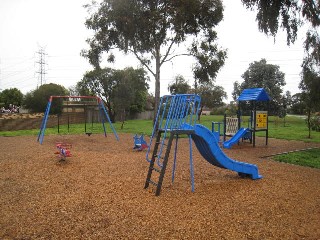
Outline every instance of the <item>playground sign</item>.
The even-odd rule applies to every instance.
[[[267,124],[268,112],[266,111],[256,111],[256,129],[267,129]]]

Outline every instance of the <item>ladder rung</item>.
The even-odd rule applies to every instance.
[[[148,180],[148,182],[155,186],[157,186],[159,185],[151,180]]]
[[[162,143],[162,141],[158,142],[155,143],[157,144],[163,144],[161,145],[167,146],[167,143]]]
[[[161,170],[153,167],[152,170],[157,171],[155,172],[161,173]]]

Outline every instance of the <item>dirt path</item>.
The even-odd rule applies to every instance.
[[[264,179],[254,181],[240,178],[234,172],[214,167],[205,161],[194,148],[195,192],[191,192],[189,169],[189,159],[188,140],[182,139],[179,144],[176,175],[174,184],[171,183],[171,159],[165,177],[161,195],[155,198],[153,191],[143,189],[148,167],[145,157],[145,152],[133,152],[133,135],[121,134],[119,143],[111,135],[106,138],[100,135],[92,135],[46,136],[43,145],[38,144],[35,137],[0,137],[0,239],[320,239],[320,170],[276,162],[260,157],[275,153],[320,145],[320,144],[307,144],[295,141],[284,141],[269,139],[269,145],[265,146],[262,139],[258,139],[256,149],[245,143],[224,152],[230,157],[237,160],[257,164]],[[73,144],[72,157],[63,162],[58,161],[55,154],[55,144],[58,140]]]

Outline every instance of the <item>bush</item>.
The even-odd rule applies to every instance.
[[[313,115],[312,117],[311,115],[310,122],[310,126],[313,131],[315,131],[320,132],[320,115]]]

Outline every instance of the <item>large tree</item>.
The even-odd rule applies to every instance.
[[[311,124],[310,126],[311,113],[320,110],[320,73],[315,71],[311,66],[305,65],[303,68],[302,80],[301,81],[299,87],[302,91],[301,94],[301,98],[304,103],[305,103],[307,115],[307,123],[309,131],[309,139],[311,136]]]
[[[264,88],[272,99],[269,105],[270,113],[278,115],[282,104],[282,95],[283,89],[282,89],[285,85],[285,77],[284,73],[280,71],[280,67],[278,65],[268,64],[264,58],[259,61],[255,61],[249,65],[249,68],[243,73],[242,78],[245,80],[241,83],[236,81],[234,84],[234,89],[232,94],[235,101],[243,90],[249,88]],[[244,110],[247,107],[243,106]]]
[[[211,83],[206,83],[200,85],[197,90],[197,95],[198,93],[201,97],[201,107],[199,113],[198,120],[200,120],[200,116],[204,107],[213,108],[215,108],[223,105],[223,99],[227,99],[227,94],[221,86],[216,86]]]
[[[160,97],[160,69],[163,64],[179,56],[192,56],[196,60],[193,69],[196,81],[201,82],[207,82],[213,80],[221,67],[224,63],[226,55],[226,51],[220,49],[215,42],[217,35],[214,29],[223,18],[223,7],[220,0],[136,0],[104,0],[97,9],[86,22],[86,28],[94,30],[94,36],[86,41],[90,44],[90,49],[86,51],[82,51],[82,55],[88,58],[91,64],[97,68],[100,67],[102,52],[110,53],[108,60],[113,61],[115,56],[111,51],[115,48],[125,53],[132,53],[148,71],[152,74],[155,79],[155,108],[158,108]],[[174,51],[185,42],[190,44],[189,48],[184,52],[178,51]],[[88,9],[94,9],[94,5],[87,5]]]
[[[109,68],[102,68],[86,72],[82,80],[77,85],[78,92],[85,92],[97,95],[105,101],[109,115],[113,122],[115,119],[115,115],[125,113],[125,114],[122,118],[123,120],[127,114],[131,114],[143,111],[146,104],[148,92],[147,91],[149,87],[148,84],[149,79],[145,70],[141,68],[137,69],[130,68],[126,68],[122,70],[118,70]]]
[[[32,91],[28,92],[25,96],[23,103],[25,107],[33,112],[45,112],[48,101],[51,95],[52,96],[59,96],[68,95],[69,93],[67,89],[60,85],[51,83],[49,84],[44,84],[37,89]],[[54,114],[58,114],[62,112],[62,109],[63,99],[55,99],[52,103],[50,111],[50,113]]]
[[[21,91],[19,89],[15,88],[9,88],[11,89],[6,89],[1,92],[0,93],[0,104],[1,104],[5,105],[2,107],[8,108],[10,104],[17,106],[21,106],[23,99],[23,95]]]

